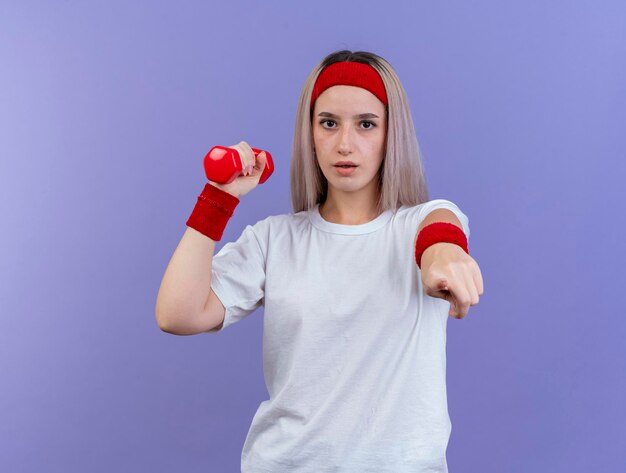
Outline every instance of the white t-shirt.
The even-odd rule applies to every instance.
[[[319,205],[305,212],[271,216],[245,228],[236,242],[227,242],[213,258],[211,287],[225,307],[225,320],[219,332],[264,306],[263,335],[263,368],[269,399],[258,405],[242,450],[241,473],[327,473],[387,473],[447,472],[446,451],[451,429],[446,396],[446,331],[450,302],[424,294],[420,270],[415,261],[414,239],[420,222],[435,208],[447,208],[457,215],[469,239],[468,218],[453,202],[438,198],[416,206],[403,206],[394,213],[389,209],[370,222],[357,225],[334,224],[321,218]]]

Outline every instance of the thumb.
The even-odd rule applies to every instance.
[[[255,155],[255,160],[252,172],[252,176],[259,179],[262,174],[266,161],[266,155],[264,151],[262,151]]]
[[[263,171],[265,167],[267,160],[265,151],[263,151],[259,153],[257,157],[259,161],[259,167],[260,171]]]
[[[439,291],[443,295],[440,297],[450,303],[450,308],[448,314],[450,316],[455,316],[459,314],[457,310],[455,297],[449,289],[447,280],[443,279],[437,283]]]
[[[438,271],[430,271],[426,274],[422,273],[425,284],[432,292],[437,292],[437,293],[448,290],[448,280],[446,276],[442,273]]]
[[[425,282],[426,292],[429,296],[449,300],[451,295],[449,291],[449,285],[447,279],[442,277],[438,277],[435,282],[429,281]]]
[[[440,290],[448,290],[448,283],[446,279],[440,279],[438,282],[437,289]]]

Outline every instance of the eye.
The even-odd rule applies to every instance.
[[[363,128],[365,129],[372,129],[376,127],[377,126],[374,122],[365,120],[361,122],[361,125],[367,125]],[[325,128],[335,128],[332,126],[323,126],[327,123],[335,124],[335,121],[330,119],[325,119],[318,122]]]

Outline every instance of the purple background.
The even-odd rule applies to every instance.
[[[626,472],[625,349],[623,215],[626,144],[626,5],[622,2],[411,2],[181,2],[10,2],[0,5],[0,210],[2,219],[0,273],[0,470],[4,472],[238,472],[242,445],[257,406],[267,395],[262,373],[262,309],[219,335],[175,336],[159,331],[153,311],[160,282],[205,179],[200,162],[211,146],[246,141],[273,154],[277,168],[270,181],[244,196],[217,249],[238,237],[244,227],[270,215],[290,212],[289,168],[296,104],[305,77],[325,55],[337,49],[370,50],[388,59],[400,75],[409,97],[432,198],[446,198],[458,204],[471,220],[470,251],[481,267],[486,291],[464,320],[448,319],[448,399],[453,428],[447,453],[450,472]]]

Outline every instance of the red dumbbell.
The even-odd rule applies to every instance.
[[[214,146],[206,155],[204,159],[204,166],[206,177],[212,181],[223,184],[229,184],[242,174],[243,168],[241,157],[236,149],[219,146]],[[266,164],[259,180],[259,184],[263,183],[270,177],[274,170],[272,158],[269,152],[265,151],[266,157]],[[264,150],[252,148],[256,157]]]

